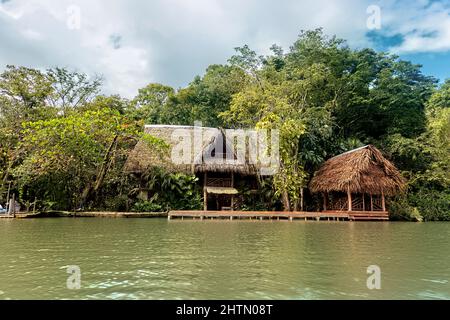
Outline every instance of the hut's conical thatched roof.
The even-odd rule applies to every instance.
[[[187,126],[168,125],[147,125],[144,132],[165,141],[169,146],[169,150],[164,154],[158,153],[151,149],[145,141],[139,141],[135,148],[131,152],[125,165],[125,171],[137,173],[142,172],[152,167],[162,167],[169,171],[190,173],[207,171],[212,172],[235,172],[243,174],[254,174],[256,171],[255,166],[248,163],[239,163],[227,161],[225,155],[216,162],[212,161],[203,161],[206,156],[210,154],[212,150],[217,149],[219,139],[227,153],[232,149],[228,140],[220,129],[214,128]],[[176,131],[180,132],[191,141],[191,145],[192,155],[189,163],[176,164],[171,158],[172,150],[179,142],[173,133]],[[195,136],[195,129],[200,129],[201,135],[200,142]],[[214,152],[221,152],[216,150]]]
[[[316,173],[310,183],[310,189],[314,192],[330,192],[334,191],[347,192],[349,188],[351,193],[360,193],[381,194],[392,195],[404,190],[405,186],[405,181],[395,166],[383,156],[381,152],[375,146],[368,145],[357,149],[352,150],[327,160]]]

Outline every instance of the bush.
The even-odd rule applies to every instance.
[[[101,210],[114,211],[122,212],[120,211],[127,211],[128,200],[128,196],[127,195],[119,194],[114,196],[109,194],[105,194],[99,201],[96,202],[100,202],[101,206],[100,207],[97,203],[96,209],[97,207]]]
[[[424,221],[450,221],[450,195],[445,191],[441,191],[430,188],[420,188],[420,189],[409,192],[407,196],[399,196],[389,201],[389,212],[390,210],[392,220]]]
[[[402,195],[392,199],[388,203],[389,211],[391,220],[397,220],[418,221],[423,221],[423,218],[417,208],[410,205],[406,196]]]
[[[425,221],[450,221],[450,194],[447,192],[449,191],[424,188],[422,188],[408,195],[408,202],[413,206],[417,208],[420,213],[423,217]]]
[[[156,203],[154,203],[151,201],[141,201],[134,204],[132,210],[134,212],[160,212],[165,211],[161,205]]]
[[[147,183],[147,188],[152,198],[150,202],[158,204],[165,210],[197,210],[202,208],[203,204],[200,187],[197,185],[198,179],[195,175],[191,175],[180,173],[173,173],[167,172],[160,168],[152,168],[145,176]]]

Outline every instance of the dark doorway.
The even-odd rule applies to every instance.
[[[218,211],[225,210],[230,210],[231,208],[231,196],[229,195],[215,194],[208,194],[207,209],[208,210]]]

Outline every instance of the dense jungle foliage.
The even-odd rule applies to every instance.
[[[123,167],[129,153],[140,138],[154,146],[155,152],[164,152],[165,144],[142,132],[144,124],[179,124],[190,125],[201,120],[205,126],[232,128],[276,128],[280,130],[280,151],[282,170],[269,181],[264,181],[261,194],[247,196],[243,205],[247,208],[265,209],[282,208],[293,211],[304,199],[306,209],[317,210],[317,199],[305,189],[315,170],[329,157],[365,144],[375,144],[399,168],[408,181],[408,192],[390,200],[390,212],[398,219],[450,220],[450,79],[440,84],[435,78],[422,74],[421,67],[391,54],[370,49],[350,49],[344,40],[326,36],[319,29],[302,32],[286,53],[277,44],[271,47],[272,55],[260,56],[247,46],[236,48],[236,54],[224,65],[210,65],[203,76],[198,76],[185,88],[176,89],[162,84],[152,83],[141,89],[135,98],[128,100],[117,95],[107,96],[100,94],[103,79],[58,67],[45,71],[9,65],[0,75],[0,203],[5,204],[8,193],[14,195],[24,209],[53,210],[111,210],[158,211],[170,209],[201,209],[202,198],[195,177],[156,170],[146,173],[144,181],[124,172]],[[143,188],[150,193],[151,199],[140,199],[140,192]]]

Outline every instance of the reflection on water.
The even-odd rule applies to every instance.
[[[127,219],[61,218],[57,219],[12,220],[0,221],[0,299],[265,299],[450,299],[450,223],[336,222],[239,221],[168,221],[164,219]],[[369,290],[366,285],[367,275],[366,270],[369,265],[378,265],[381,269],[381,290]],[[81,290],[68,290],[66,267],[75,264],[81,268]]]

